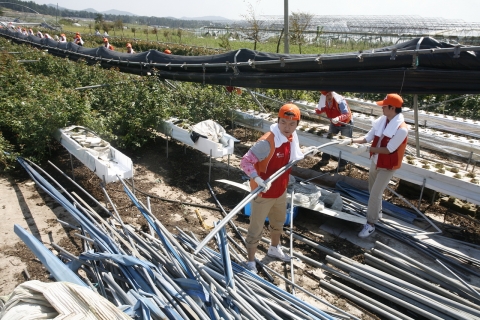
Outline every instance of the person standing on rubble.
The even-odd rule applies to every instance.
[[[262,236],[264,223],[267,217],[269,218],[269,229],[271,237],[271,243],[267,255],[285,261],[290,261],[291,257],[283,252],[280,240],[286,216],[286,191],[289,180],[290,169],[285,172],[273,182],[264,182],[273,174],[291,161],[303,159],[303,154],[300,149],[298,137],[295,131],[300,121],[300,110],[295,104],[286,104],[279,109],[277,124],[271,124],[270,130],[257,141],[241,159],[240,166],[245,173],[250,177],[250,186],[252,191],[261,185],[264,189],[251,203],[251,209],[250,222],[246,239],[248,258],[246,265],[249,270],[256,272],[255,255],[258,244]]]
[[[367,213],[367,222],[357,236],[361,238],[365,238],[371,235],[375,230],[375,224],[379,220],[382,209],[382,201],[383,193],[394,174],[401,166],[407,143],[408,137],[408,127],[404,120],[402,112],[403,99],[397,94],[387,94],[384,100],[375,103],[382,107],[383,115],[374,121],[371,129],[363,138],[351,139],[352,143],[362,144],[372,142],[370,146],[361,146],[351,153],[358,155],[365,152],[370,152],[371,163],[369,171],[369,190],[370,194],[368,202]]]
[[[325,113],[330,122],[328,133],[331,136],[341,133],[342,136],[352,138],[353,128],[352,114],[346,100],[340,95],[333,91],[320,91],[321,95],[317,106],[315,110],[316,114],[321,115],[319,114]],[[327,165],[330,159],[330,154],[323,152],[320,164],[322,166]],[[339,171],[343,171],[347,163],[346,161],[342,159],[339,164]]]

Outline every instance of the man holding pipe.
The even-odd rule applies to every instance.
[[[271,237],[271,243],[267,255],[284,261],[290,261],[291,257],[283,252],[280,240],[286,216],[286,191],[289,180],[290,168],[272,182],[264,182],[273,174],[291,161],[303,159],[303,154],[300,149],[298,137],[295,131],[300,121],[300,110],[295,104],[286,104],[279,109],[277,123],[271,125],[270,130],[257,141],[241,159],[240,167],[250,178],[251,191],[259,186],[265,188],[251,203],[251,209],[250,222],[246,242],[248,257],[247,268],[256,273],[255,255],[258,244],[262,236],[264,223],[267,217],[269,218],[269,229]]]

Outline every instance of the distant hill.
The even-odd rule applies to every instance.
[[[210,21],[233,21],[233,20],[218,16],[205,16],[201,17],[181,17],[180,20],[193,20]]]
[[[94,13],[98,13],[100,12],[92,8],[89,8],[81,10],[82,11],[90,12]],[[68,10],[72,11],[70,9],[66,9]]]
[[[130,16],[138,16],[134,14],[129,12],[123,11],[112,9],[110,10],[109,10],[101,12],[103,14],[115,15]]]
[[[112,15],[134,16],[137,16],[134,14],[129,12],[117,10],[113,9],[101,12],[98,11],[92,8],[89,8],[81,10],[74,10],[62,7],[58,7],[59,10],[78,11],[84,11],[94,13],[98,13]],[[54,8],[57,8],[57,5],[53,4],[46,5]]]

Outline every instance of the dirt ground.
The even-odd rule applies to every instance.
[[[123,152],[133,160],[135,172],[134,184],[137,198],[145,202],[148,194],[153,214],[173,233],[177,233],[176,228],[193,232],[200,240],[208,234],[197,215],[201,216],[205,226],[211,226],[223,216],[209,190],[209,182],[218,201],[228,213],[248,194],[234,187],[216,182],[217,178],[240,182],[244,174],[238,167],[239,160],[256,138],[255,134],[240,128],[230,133],[242,141],[235,145],[235,151],[227,166],[227,157],[212,160],[212,167],[209,171],[209,156],[174,141],[168,141],[168,159],[166,139],[160,137],[139,150]],[[23,170],[0,177],[0,296],[9,294],[18,284],[29,279],[51,281],[48,273],[39,261],[13,232],[13,225],[18,224],[43,242],[48,248],[52,242],[77,256],[83,251],[81,239],[74,236],[75,231],[57,222],[57,218],[71,224],[75,224],[66,211],[35,185]],[[423,200],[421,206],[422,212],[435,219],[446,235],[461,240],[480,244],[480,225],[478,220],[456,213],[434,202]],[[347,241],[319,229],[319,216],[299,215],[295,222],[294,231],[326,246],[345,256],[361,261],[365,250]],[[377,317],[358,306],[320,287],[318,283],[323,273],[301,262],[295,262],[297,277],[296,282],[312,293],[323,297],[335,305],[364,319],[377,319]],[[124,192],[121,183],[107,184],[107,191],[125,223],[129,223],[147,230],[147,223]],[[73,174],[77,183],[103,204],[105,199],[100,187],[101,180],[77,160],[73,158]],[[50,161],[68,176],[73,176],[69,154],[60,145],[52,154]],[[337,162],[333,160],[326,166],[318,167],[319,155],[298,162],[298,168],[309,169],[312,176],[329,171],[335,171]],[[278,261],[272,261],[265,256],[268,246],[262,243],[259,247],[259,255],[267,265],[285,276],[290,273],[288,266]],[[83,194],[49,163],[40,166],[69,191]],[[296,242],[295,249],[315,260],[325,263],[325,254]],[[350,165],[341,175],[365,180],[368,174],[367,170]],[[242,215],[238,215],[232,219],[238,227],[247,228],[249,219]],[[387,192],[384,197],[401,206],[406,207],[404,203]],[[415,207],[418,201],[418,196],[408,198]],[[285,235],[281,240],[286,247],[289,240]],[[277,279],[276,283],[285,289],[286,285]],[[95,206],[95,202],[88,200],[90,206]],[[303,300],[312,300],[307,296],[303,296]],[[264,236],[268,237],[267,228]]]

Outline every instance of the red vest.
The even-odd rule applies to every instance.
[[[352,116],[351,111],[348,105],[345,100],[346,107],[347,105],[348,113],[346,114],[342,114],[338,105],[338,104],[335,99],[332,99],[332,106],[330,107],[328,106],[328,102],[325,103],[325,107],[323,109],[329,119],[333,119],[334,118],[339,117],[339,121],[345,123],[350,123]],[[341,122],[333,125],[337,126],[342,126]]]
[[[274,136],[273,132],[267,132],[258,140],[267,140],[270,145],[270,151],[268,156],[263,160],[256,163],[254,167],[261,178],[265,180],[270,177],[270,176],[288,163],[290,159],[290,155],[291,145],[290,141],[283,144],[275,149]],[[259,196],[266,198],[278,198],[284,193],[288,185],[291,169],[289,169],[274,181],[268,191],[260,193]],[[258,186],[254,179],[250,179],[250,185],[252,191]]]
[[[390,170],[395,170],[400,168],[401,166],[407,144],[408,136],[407,136],[398,148],[393,152],[389,154],[378,154],[378,158],[376,168],[382,168]],[[380,147],[386,147],[391,138],[384,136],[380,142]],[[379,136],[375,136],[372,143],[372,147],[376,147],[380,138]],[[408,128],[406,123],[404,121],[398,128]],[[374,154],[370,153],[370,157]]]

